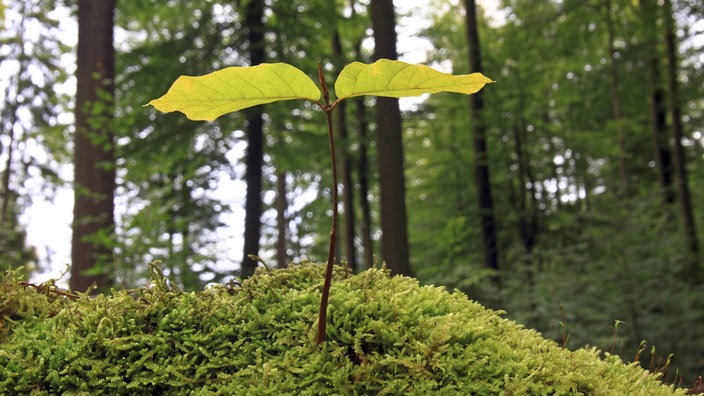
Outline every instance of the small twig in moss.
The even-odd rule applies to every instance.
[[[45,282],[38,285],[28,282],[22,281],[18,283],[20,286],[33,288],[39,292],[46,295],[51,297],[52,294],[56,296],[63,296],[73,300],[80,298],[80,295],[66,289],[62,289],[54,285],[53,282]]]

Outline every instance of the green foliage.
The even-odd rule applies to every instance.
[[[0,186],[0,206],[7,211],[4,213],[0,213],[0,241],[0,271],[12,268],[16,268],[20,267],[28,273],[36,269],[38,260],[35,250],[26,244],[26,231],[18,224],[18,213],[15,202],[16,194],[10,192],[6,194]],[[7,198],[9,202],[2,202]]]
[[[527,267],[521,268],[520,261],[511,266],[514,274],[506,276],[506,308],[513,318],[543,332],[546,336],[558,340],[562,338],[562,331],[557,324],[561,306],[564,321],[569,325],[570,340],[569,347],[591,344],[614,352],[629,360],[640,360],[644,367],[652,366],[651,359],[659,359],[648,352],[637,354],[641,343],[657,347],[659,358],[666,359],[673,354],[669,374],[672,380],[676,374],[697,373],[700,366],[696,359],[704,350],[701,340],[702,333],[698,326],[686,325],[682,323],[700,323],[704,318],[704,311],[700,303],[704,297],[703,290],[692,290],[681,276],[686,269],[687,257],[679,246],[683,245],[682,239],[667,219],[648,216],[659,203],[654,199],[650,205],[645,203],[625,209],[615,203],[611,204],[611,215],[627,210],[628,216],[606,217],[597,213],[587,213],[576,218],[563,214],[554,218],[546,237],[554,240],[555,246],[537,251],[540,269],[528,275],[534,280],[532,284],[525,283]],[[622,321],[615,340],[608,326],[615,321]],[[604,241],[602,233],[609,230],[611,237]],[[616,296],[607,299],[603,296]]]
[[[58,393],[201,394],[482,394],[576,394],[603,395],[645,394],[652,395],[685,394],[660,384],[657,377],[608,353],[601,359],[597,350],[587,349],[571,352],[471,301],[459,292],[449,293],[438,287],[420,287],[415,279],[389,276],[383,271],[373,269],[351,277],[338,267],[335,272],[335,290],[329,302],[337,312],[329,328],[328,341],[319,347],[315,346],[315,325],[318,296],[322,281],[322,266],[306,264],[283,270],[262,270],[242,284],[219,285],[199,292],[186,293],[172,286],[155,272],[149,287],[70,301],[51,297],[19,285],[11,272],[2,279],[3,325],[7,332],[0,342],[0,388],[13,393],[52,394]]]
[[[18,220],[23,211],[33,203],[34,199],[55,194],[56,187],[62,184],[59,169],[60,165],[69,161],[70,153],[66,143],[67,127],[59,116],[69,110],[69,98],[61,92],[60,86],[66,82],[69,75],[59,60],[69,50],[61,38],[58,19],[55,11],[57,1],[22,0],[0,5],[0,22],[2,26],[0,30],[0,108],[0,269],[23,265],[30,271],[39,264],[34,249],[25,245],[25,233]]]
[[[606,3],[595,1],[502,1],[506,18],[494,23],[484,20],[481,30],[484,69],[494,71],[499,84],[484,92],[491,175],[498,223],[501,289],[487,287],[486,274],[479,261],[478,211],[471,167],[471,123],[466,114],[466,105],[447,96],[432,96],[407,117],[406,152],[408,165],[409,229],[421,231],[409,234],[415,273],[422,282],[457,287],[485,305],[506,309],[509,317],[562,343],[564,333],[560,321],[568,324],[570,349],[591,345],[618,353],[625,361],[639,359],[645,368],[651,365],[649,351],[637,354],[642,341],[655,346],[663,360],[673,353],[669,375],[671,381],[680,374],[689,385],[702,373],[703,334],[699,326],[704,316],[701,285],[693,286],[684,272],[689,263],[674,207],[661,206],[653,162],[652,133],[648,111],[650,86],[644,61],[647,55],[637,2],[609,1],[614,24],[620,119],[613,119]],[[438,8],[434,20],[425,33],[435,47],[427,53],[431,64],[451,64],[453,72],[467,70],[465,19],[451,8]],[[690,145],[686,147],[691,182],[702,178],[702,73],[686,69],[700,60],[683,52],[681,88],[688,96],[682,99]],[[619,135],[625,137],[623,153],[631,192],[627,196],[621,194]],[[701,183],[692,182],[693,203],[702,193]],[[615,345],[609,326],[622,320]],[[694,204],[698,222],[704,221],[702,208]],[[690,11],[680,2],[682,14]],[[680,19],[684,30],[688,23]]]
[[[198,125],[182,117],[154,117],[140,107],[182,73],[197,75],[242,59],[232,50],[243,46],[241,29],[236,29],[240,15],[224,2],[173,1],[168,8],[161,1],[117,2],[116,25],[128,30],[126,41],[116,49],[116,113],[121,124],[117,129],[118,180],[117,194],[125,211],[117,215],[119,244],[115,250],[121,285],[133,286],[144,283],[148,269],[143,263],[161,259],[173,281],[189,290],[198,289],[205,281],[224,276],[225,269],[235,267],[233,242],[217,236],[236,196],[218,197],[213,192],[237,177],[237,156],[233,156],[243,136],[243,118],[235,116],[213,123]]]

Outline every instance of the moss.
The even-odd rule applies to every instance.
[[[12,320],[2,319],[6,334],[0,341],[0,394],[129,394],[133,395],[266,394],[385,394],[570,395],[665,395],[686,393],[661,384],[657,378],[633,364],[625,365],[616,357],[591,349],[571,352],[471,301],[463,293],[449,293],[439,287],[420,287],[415,279],[388,276],[384,271],[372,270],[350,277],[338,268],[331,293],[327,341],[319,347],[315,343],[316,322],[323,268],[311,263],[280,270],[259,272],[241,285],[218,286],[196,293],[187,293],[168,287],[163,279],[155,279],[149,288],[113,292],[108,296],[73,300],[54,298],[18,285],[12,276],[1,281],[3,290],[15,290],[24,302],[13,305]],[[4,307],[12,299],[1,298]]]

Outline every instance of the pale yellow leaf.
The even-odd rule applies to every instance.
[[[465,94],[473,94],[480,90],[484,85],[493,81],[480,73],[475,73],[463,75],[455,75],[441,72],[424,65],[416,65],[394,60],[381,59],[371,64],[365,64],[357,62],[352,63],[345,67],[339,75],[335,84],[335,93],[339,99],[364,95],[393,97],[397,98],[442,92],[453,92]]]
[[[237,111],[248,107],[282,100],[303,99],[319,101],[321,93],[317,86],[305,73],[291,65],[283,63],[274,63],[245,67],[230,67],[201,76],[182,76],[177,79],[165,95],[148,103],[163,112],[181,111],[191,120],[213,120],[224,114]]]

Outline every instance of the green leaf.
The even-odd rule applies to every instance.
[[[148,103],[163,112],[181,111],[191,120],[204,120],[211,121],[224,114],[261,104],[284,100],[303,99],[319,101],[321,93],[317,86],[305,73],[293,66],[283,63],[274,63],[245,67],[229,67],[201,76],[180,76],[163,96]]]
[[[484,85],[493,81],[480,73],[474,73],[466,75],[455,75],[441,72],[424,65],[414,65],[399,61],[385,59],[381,59],[371,64],[365,64],[357,62],[352,63],[345,67],[339,75],[335,84],[335,90],[338,100],[350,97],[365,95],[396,97],[418,96],[426,93],[453,92],[467,94],[473,94],[480,90]]]

